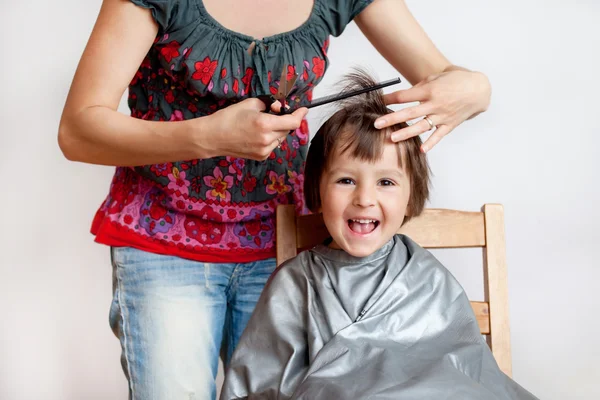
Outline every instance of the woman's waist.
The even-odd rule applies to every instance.
[[[135,168],[117,167],[105,204],[108,214],[121,213],[126,209],[138,219],[149,218],[153,220],[175,220],[179,215],[213,223],[226,223],[240,224],[269,219],[273,217],[277,205],[294,203],[293,193],[302,190],[303,179],[299,172],[292,169],[257,171],[235,168],[229,169],[233,164],[216,165],[210,170],[192,168],[184,163],[168,163]]]

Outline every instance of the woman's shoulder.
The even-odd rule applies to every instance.
[[[180,28],[190,23],[197,18],[198,12],[198,6],[196,0],[129,0],[136,5],[150,10],[154,19],[157,23],[160,29],[161,33],[167,33]]]
[[[339,36],[344,30],[347,25],[362,11],[375,0],[315,0],[315,6],[318,10],[330,33],[334,36]]]

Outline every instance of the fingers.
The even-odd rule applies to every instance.
[[[259,149],[254,157],[250,157],[260,161],[268,159],[273,151],[277,148],[281,148],[286,142],[289,131],[275,131],[277,132],[272,132],[264,136],[264,142],[263,146]]]
[[[243,104],[249,108],[258,111],[264,111],[266,108],[266,104],[261,100],[257,98],[248,98],[239,103],[241,105]]]
[[[429,114],[433,112],[432,106],[427,103],[409,107],[408,107],[390,114],[380,117],[376,120],[374,125],[376,129],[380,129],[395,125],[404,122],[412,120]]]
[[[391,136],[392,141],[396,142],[403,141],[431,130],[431,126],[425,118],[406,128],[401,129],[392,133]],[[425,153],[432,149],[435,145],[441,141],[443,137],[452,131],[451,127],[447,125],[436,125],[436,120],[438,117],[434,115],[430,115],[429,117],[436,128],[431,135],[421,147],[421,151]]]
[[[404,140],[421,134],[433,129],[429,123],[426,119],[422,119],[414,124],[407,127],[391,133],[391,137],[392,141],[396,142]],[[432,116],[427,117],[431,120],[435,127],[436,116]]]
[[[453,130],[447,125],[442,125],[437,128],[434,132],[425,142],[421,147],[422,152],[426,153],[434,147],[444,137]]]
[[[284,115],[264,114],[263,119],[264,117],[265,128],[274,131],[283,131],[288,132],[291,130],[297,129],[306,115],[309,109],[303,107],[294,111],[293,113]]]
[[[429,92],[426,86],[417,85],[407,89],[401,90],[384,95],[384,100],[387,105],[394,104],[400,104],[427,100],[429,96]]]
[[[277,99],[271,106],[271,112],[278,114],[280,114],[279,113],[281,109],[281,104]]]

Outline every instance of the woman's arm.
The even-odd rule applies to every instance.
[[[412,15],[403,0],[376,0],[355,18],[357,25],[374,46],[414,87],[406,90],[402,90],[386,95],[387,104],[415,102],[419,101],[419,105],[406,108],[379,120],[378,128],[382,128],[428,115],[437,129],[423,146],[424,151],[428,150],[459,124],[487,109],[490,101],[491,89],[488,79],[484,74],[453,65],[446,58],[436,47]],[[394,133],[392,137],[396,142],[422,133],[430,129],[429,123],[425,120]]]
[[[429,76],[442,72],[451,65],[444,55],[439,51],[413,16],[403,0],[376,0],[355,18],[355,22],[367,38],[384,58],[413,85],[417,84]]]
[[[278,144],[277,138],[298,127],[307,110],[299,109],[293,115],[279,116],[262,113],[264,106],[258,99],[249,99],[209,116],[178,122],[164,122],[144,121],[117,112],[120,99],[150,48],[157,34],[158,28],[149,10],[136,6],[128,0],[104,0],[97,21],[77,69],[64,109],[59,128],[58,139],[61,150],[68,159],[96,164],[130,166],[227,155],[264,160]]]

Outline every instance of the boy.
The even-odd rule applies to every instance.
[[[228,368],[221,399],[534,399],[532,395],[501,372],[481,334],[466,294],[449,272],[428,252],[407,237],[395,234],[405,220],[420,214],[429,195],[429,168],[418,136],[395,145],[388,136],[401,125],[382,131],[372,127],[375,119],[390,112],[385,105],[381,92],[371,92],[365,96],[348,100],[318,131],[310,146],[305,173],[305,194],[309,210],[321,213],[331,236],[330,242],[301,253],[276,271],[265,288]],[[353,86],[364,87],[373,83],[363,72],[350,75]]]

